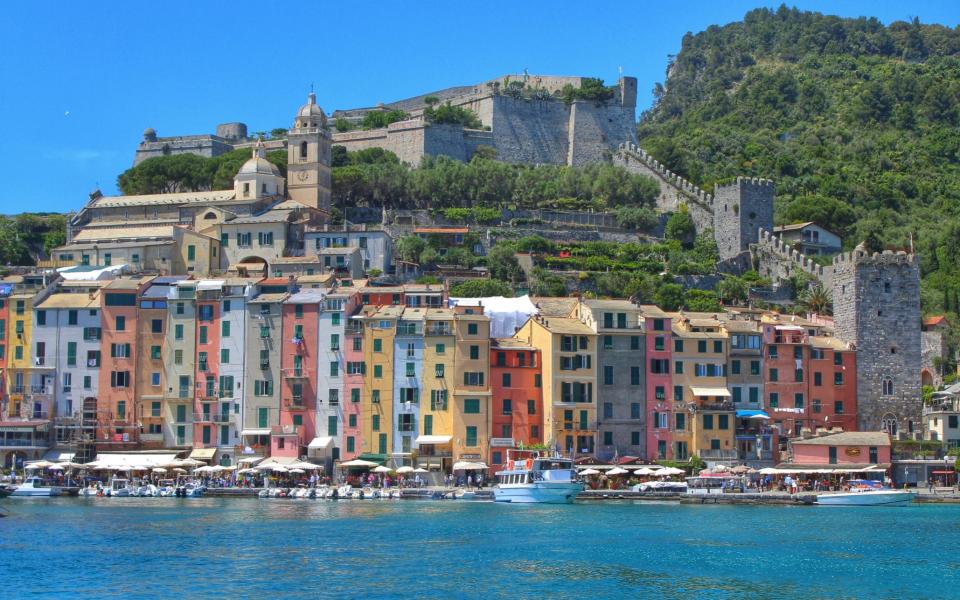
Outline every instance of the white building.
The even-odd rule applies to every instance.
[[[396,335],[394,339],[394,382],[393,422],[396,428],[394,436],[393,456],[397,465],[409,457],[419,430],[418,416],[420,411],[420,392],[423,387],[424,339],[425,308],[406,308],[397,323]]]
[[[304,233],[306,249],[318,252],[323,249],[334,248],[359,248],[363,271],[368,272],[374,268],[384,273],[391,271],[393,264],[393,241],[389,234],[382,230],[340,231],[321,230],[311,230]]]

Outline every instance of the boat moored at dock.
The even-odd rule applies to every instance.
[[[584,487],[583,483],[577,480],[572,459],[560,457],[548,457],[537,451],[507,451],[507,457],[503,470],[496,473],[497,483],[493,488],[495,502],[514,503],[546,503],[559,504],[572,503]]]
[[[869,506],[908,503],[912,502],[916,495],[914,492],[883,487],[880,482],[868,480],[849,480],[850,491],[818,494],[816,498],[817,505],[838,506]]]

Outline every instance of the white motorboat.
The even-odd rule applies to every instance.
[[[142,497],[155,497],[159,496],[159,489],[155,485],[151,484],[141,485],[137,490],[137,496]]]
[[[912,502],[916,494],[905,490],[899,490],[883,487],[880,482],[868,480],[849,480],[850,491],[825,493],[817,495],[817,504],[829,506],[869,506],[908,503]]]
[[[111,486],[107,494],[112,497],[129,497],[132,490],[127,479],[115,478],[111,480]]]
[[[40,477],[36,476],[29,477],[10,494],[11,497],[49,497],[61,495],[59,488],[45,485]]]
[[[515,503],[572,503],[584,487],[583,483],[577,480],[572,460],[568,458],[546,456],[536,451],[508,451],[504,470],[496,473],[497,483],[493,488],[494,500],[498,502]],[[514,459],[518,455],[526,454],[527,458]]]

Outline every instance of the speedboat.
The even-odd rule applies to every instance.
[[[583,483],[577,480],[572,460],[568,458],[545,456],[536,451],[508,451],[503,470],[496,473],[497,483],[493,488],[495,502],[520,503],[555,503],[560,504],[571,503],[584,488]],[[517,454],[526,454],[527,458],[514,459]]]
[[[817,504],[832,506],[866,506],[911,503],[916,494],[905,490],[899,490],[883,487],[880,482],[868,480],[849,480],[850,491],[817,494]]]
[[[155,497],[159,496],[159,489],[155,485],[151,484],[146,484],[141,486],[137,490],[137,496],[142,497]]]
[[[127,497],[131,495],[131,488],[129,485],[129,480],[124,479],[115,478],[111,480],[111,486],[108,491],[108,495],[114,497]]]
[[[36,476],[29,477],[10,494],[11,497],[49,497],[61,495],[59,488],[45,485],[40,477]]]

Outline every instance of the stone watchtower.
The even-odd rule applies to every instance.
[[[288,131],[288,163],[287,186],[290,199],[300,203],[329,213],[331,197],[331,175],[330,171],[331,153],[331,138],[327,128],[327,118],[323,111],[316,103],[316,95],[312,91],[308,97],[308,102],[299,109],[292,128]]]
[[[836,336],[855,344],[857,367],[858,426],[861,431],[887,430],[891,435],[908,435],[921,431],[921,329],[919,261],[915,255],[902,252],[867,253],[862,244],[852,252],[834,257],[833,278],[833,299]]]
[[[775,186],[771,180],[742,177],[738,177],[735,183],[723,186],[715,186],[713,204],[713,220],[714,236],[718,245],[719,255],[722,260],[733,258],[748,250],[750,244],[758,242],[758,232],[761,228],[767,231],[773,231],[773,207]]]

